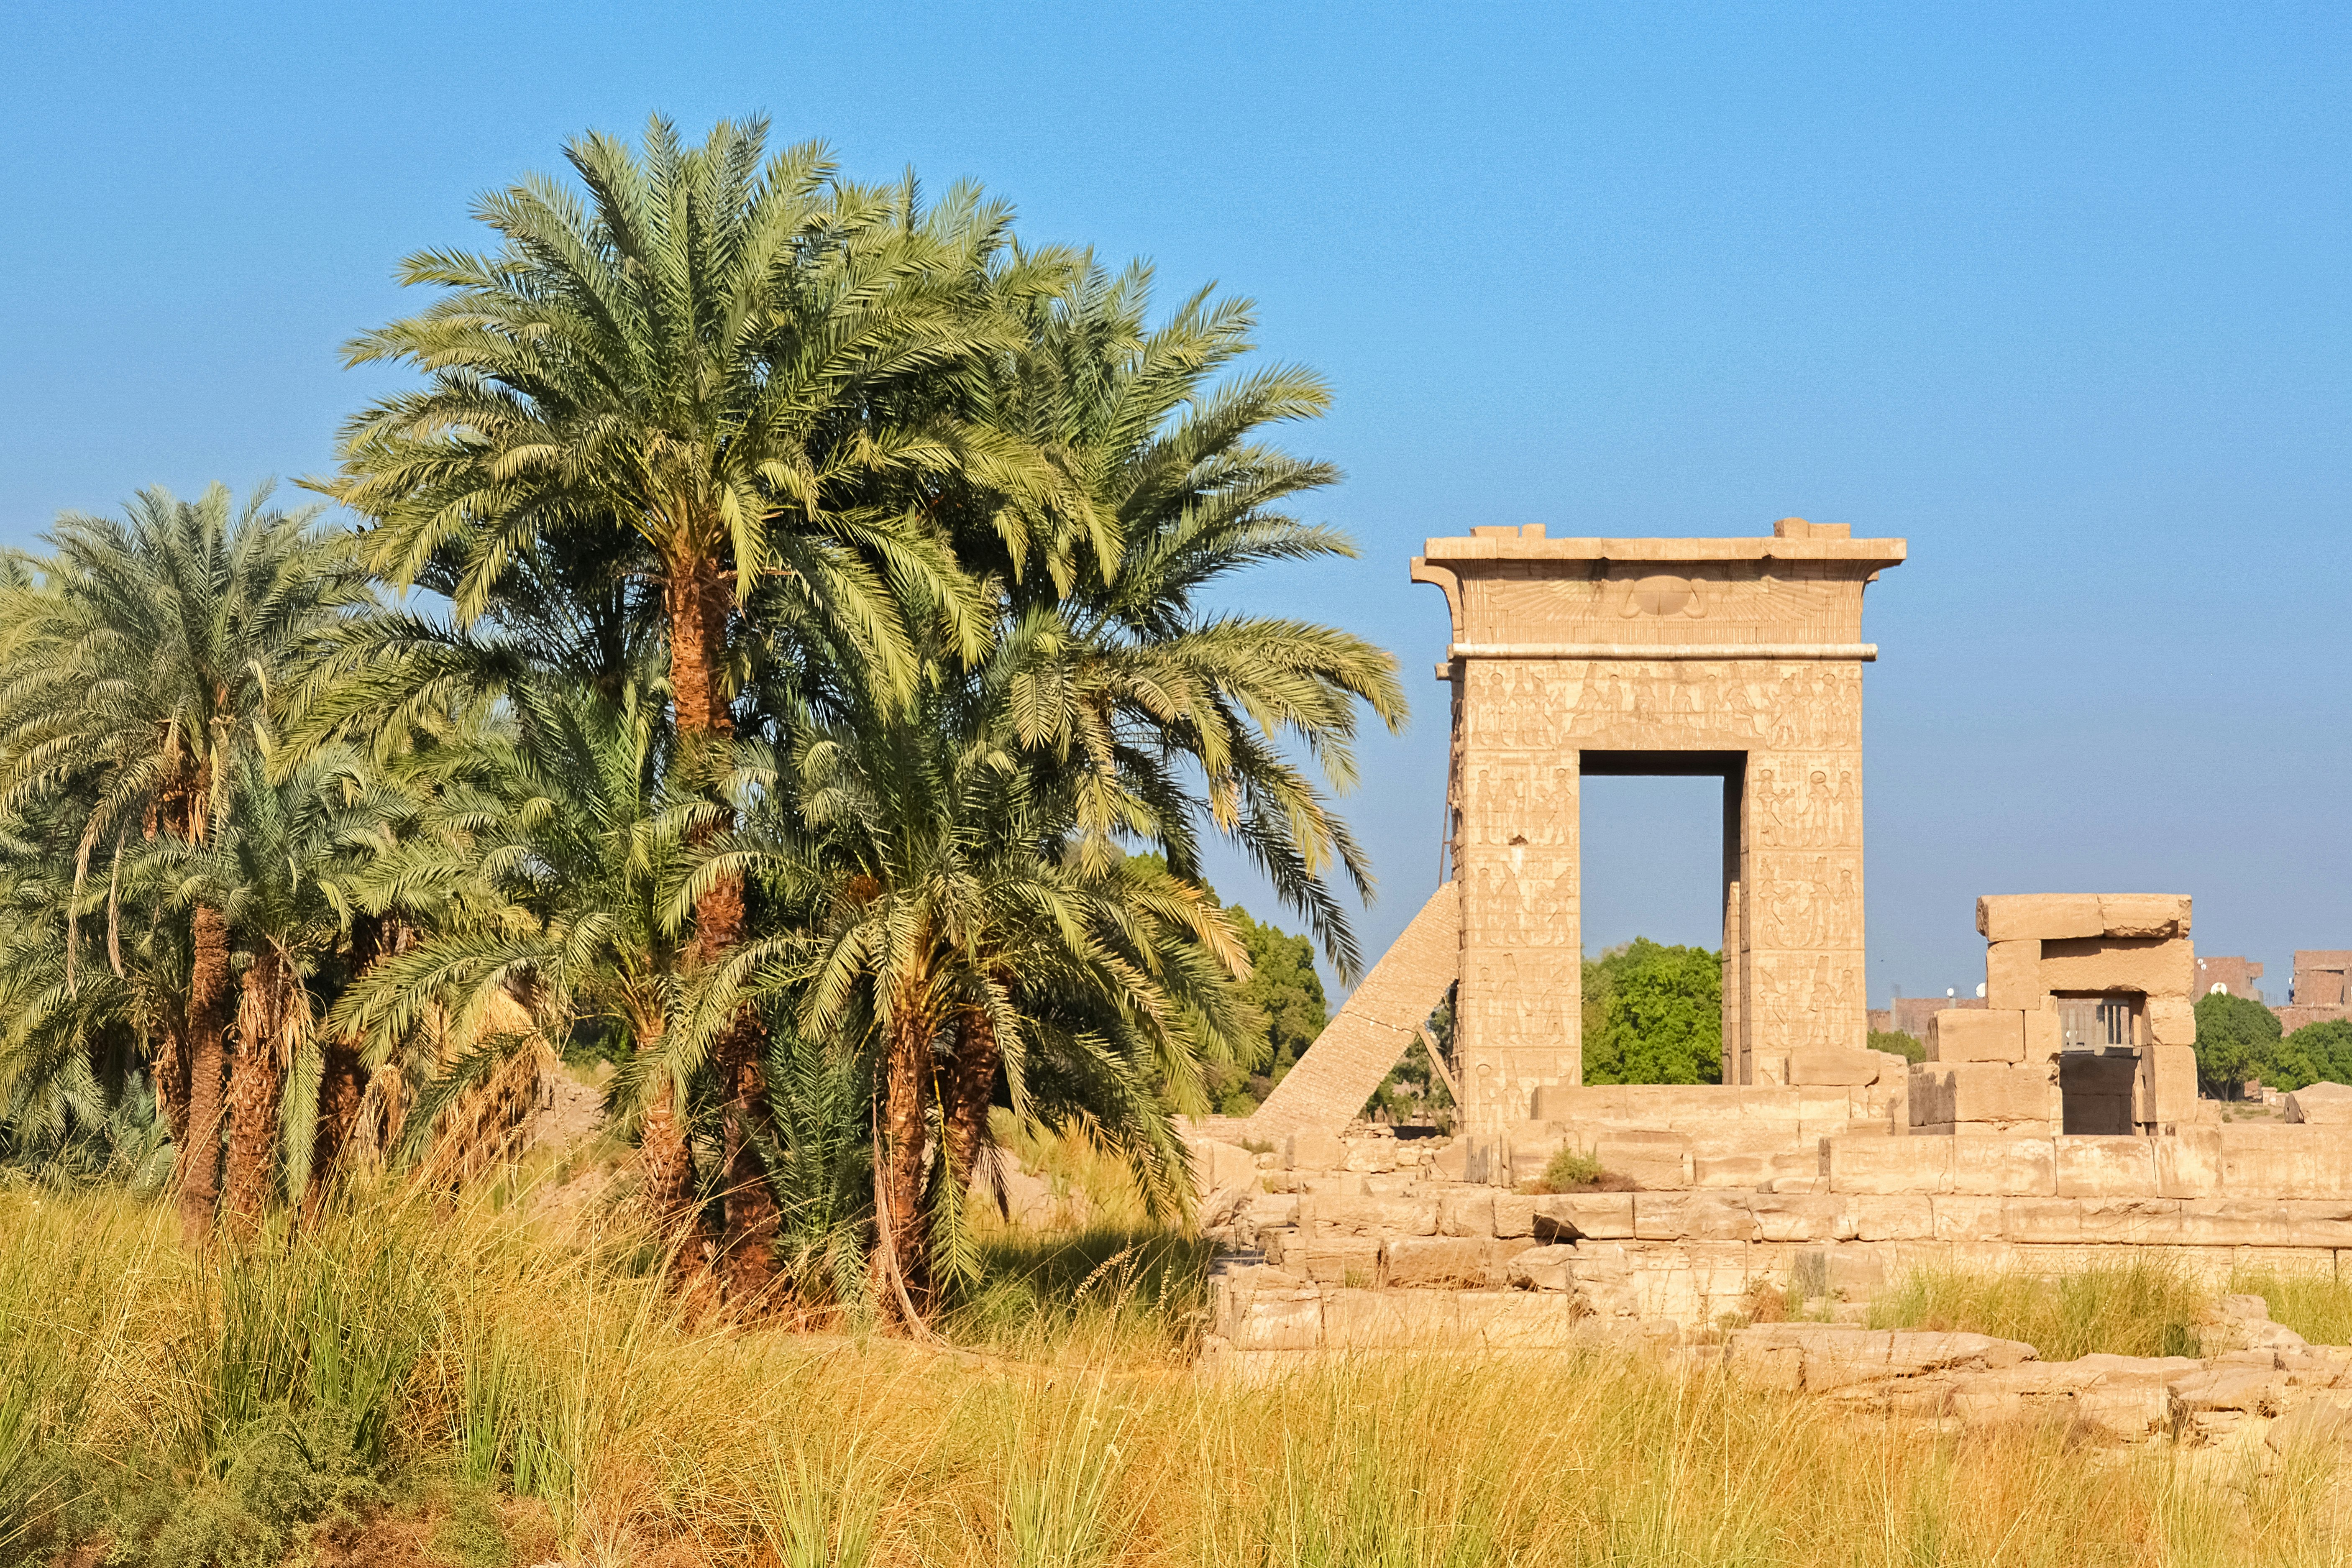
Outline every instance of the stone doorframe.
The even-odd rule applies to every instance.
[[[1862,847],[1861,668],[1877,650],[1860,640],[1863,587],[1906,556],[1903,540],[1851,540],[1846,528],[1790,519],[1766,539],[1546,539],[1542,528],[1475,528],[1471,537],[1431,539],[1411,574],[1445,592],[1453,626],[1448,656],[1437,672],[1453,689],[1448,792],[1453,879],[1463,897],[1455,1046],[1469,1128],[1491,1129],[1528,1118],[1536,1089],[1582,1081],[1579,788],[1583,773],[1712,774],[1726,779],[1724,1077],[1727,1083],[1782,1084],[1791,1050],[1863,1045],[1866,1037]]]

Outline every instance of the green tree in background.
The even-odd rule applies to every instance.
[[[1312,1044],[1328,1021],[1330,1009],[1315,962],[1312,940],[1256,921],[1237,904],[1227,910],[1249,954],[1253,973],[1243,987],[1243,998],[1263,1015],[1266,1053],[1244,1084],[1220,1085],[1221,1100],[1241,1106],[1228,1114],[1247,1114]]]
[[[2352,1084],[2352,1021],[2332,1020],[2307,1025],[2284,1037],[2274,1049],[2270,1064],[2260,1072],[2263,1081],[2282,1089],[2292,1090],[2320,1081]]]
[[[2247,1078],[2264,1075],[2273,1066],[2280,1042],[2281,1026],[2276,1014],[2257,1000],[2215,992],[2199,998],[2195,1006],[2197,1038],[2195,1051],[2200,1082],[2209,1096],[2222,1099],[2239,1099]]]
[[[1696,946],[1668,946],[1638,938],[1584,963],[1584,1082],[1588,1084],[1694,1084],[1721,1081],[1721,954]]]

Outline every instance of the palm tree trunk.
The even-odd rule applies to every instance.
[[[655,1087],[642,1125],[639,1149],[645,1205],[665,1240],[676,1240],[688,1216],[693,1185],[692,1156],[683,1125],[676,1111],[674,1082],[665,1074]],[[642,1054],[657,1048],[666,1028],[657,1013],[640,1026],[635,1048]]]
[[[907,1310],[899,1296],[901,1287],[919,1309],[927,1279],[927,1223],[921,1205],[926,1129],[924,1087],[930,1039],[929,1021],[909,1007],[893,1017],[885,1060],[880,1138],[873,1169],[879,1234],[869,1275],[885,1319],[901,1318]]]
[[[257,1228],[271,1197],[284,1079],[280,1047],[291,1004],[290,990],[299,984],[276,950],[266,948],[253,959],[243,979],[228,1091],[230,1128],[223,1205],[232,1228],[246,1235]]]
[[[366,1075],[357,1036],[339,1032],[323,1042],[322,1068],[308,1179],[302,1203],[304,1226],[315,1225],[342,1173],[342,1165],[363,1103]],[[354,981],[365,977],[388,952],[399,951],[401,943],[387,918],[360,914],[353,919],[352,932],[352,976]]]
[[[959,1192],[965,1190],[974,1177],[977,1159],[989,1139],[988,1119],[1002,1050],[992,1025],[985,1014],[976,1010],[965,1014],[961,1023],[955,1060],[948,1082],[948,1099],[942,1118],[951,1179]]]
[[[176,1171],[184,1235],[192,1246],[202,1242],[211,1231],[220,1191],[221,1140],[226,1033],[229,1013],[229,932],[220,910],[200,904],[193,912],[193,952],[186,1026],[189,1079],[186,1139],[179,1145]]]
[[[755,1011],[745,1005],[716,1045],[712,1058],[726,1099],[721,1106],[722,1225],[717,1261],[722,1287],[730,1301],[751,1307],[765,1300],[775,1276],[773,1247],[781,1219],[756,1142],[765,1126],[764,1032]],[[666,594],[671,637],[672,686],[684,765],[689,772],[719,764],[719,746],[732,731],[722,678],[731,594],[714,561],[673,562]],[[719,963],[741,938],[744,922],[744,890],[740,879],[725,878],[714,884],[698,901],[692,962],[698,966]]]
[[[185,1013],[168,1008],[163,1020],[152,1070],[159,1114],[163,1118],[174,1150],[184,1152],[188,1147],[189,1100],[191,1068]]]

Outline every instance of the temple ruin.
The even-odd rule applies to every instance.
[[[1549,540],[1536,528],[1431,541],[1412,575],[1443,589],[1451,618],[1450,876],[1254,1118],[1194,1129],[1206,1226],[1234,1249],[1220,1270],[1216,1336],[1234,1356],[1423,1341],[1528,1346],[1614,1331],[1667,1338],[1738,1315],[1759,1289],[1785,1290],[1852,1315],[1884,1281],[1925,1263],[2057,1272],[2156,1247],[2215,1280],[2244,1267],[2333,1272],[2352,1258],[2352,1090],[2322,1084],[2288,1099],[2285,1121],[2230,1122],[2197,1093],[2194,997],[2204,991],[2186,894],[1988,894],[1973,911],[1986,947],[1982,1000],[1934,1012],[1921,1063],[1865,1048],[1861,735],[1864,587],[1906,556],[1904,544],[1788,519],[1768,539]],[[1723,780],[1724,1055],[1718,1085],[1590,1087],[1581,1082],[1578,785],[1602,773],[1702,774]],[[1410,1141],[1349,1124],[1450,988],[1457,985],[1453,1081],[1462,1118],[1454,1138]],[[1574,1151],[1603,1173],[1580,1191],[1539,1190],[1560,1152]],[[2298,956],[2298,1004],[2352,969],[2329,953]]]

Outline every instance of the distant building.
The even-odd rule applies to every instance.
[[[2283,1031],[2290,1032],[2312,1023],[2352,1018],[2352,950],[2297,950],[2294,956],[2294,969],[2287,1005],[2272,1009],[2279,1016]]]
[[[2265,1000],[2262,991],[2254,983],[2265,973],[2263,964],[2241,956],[2200,956],[2197,961],[2197,994],[2202,994],[2216,991],[2260,1002]]]
[[[1987,1006],[1985,998],[1972,995],[1955,997],[1936,996],[1895,997],[1890,1009],[1868,1009],[1868,1027],[1873,1030],[1906,1033],[1924,1041],[1929,1018],[1938,1010],[1964,1008],[1981,1009]]]

